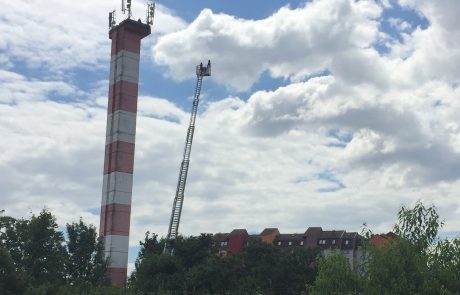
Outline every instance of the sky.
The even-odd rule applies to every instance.
[[[185,139],[195,82],[195,65],[212,59],[212,76],[204,81],[179,232],[185,235],[231,231],[235,228],[245,228],[251,233],[258,233],[267,227],[277,227],[284,233],[302,233],[310,226],[321,226],[325,229],[359,231],[365,222],[374,233],[390,231],[401,205],[411,206],[418,200],[436,206],[445,223],[442,234],[449,237],[460,233],[460,73],[460,0],[338,0],[284,1],[275,0],[231,1],[158,1],[152,34],[142,42],[130,244],[130,268],[135,260],[139,242],[147,230],[164,236],[167,231]],[[101,199],[110,51],[108,32],[108,12],[116,8],[118,22],[127,17],[121,14],[119,1],[20,0],[3,2],[0,20],[0,207],[7,215],[27,218],[46,207],[55,215],[60,226],[80,219],[98,226]],[[133,1],[133,18],[145,18],[146,1]]]

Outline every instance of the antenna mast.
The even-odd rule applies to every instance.
[[[152,26],[153,24],[154,17],[155,11],[155,3],[153,2],[149,2],[147,3],[146,24]],[[128,13],[127,19],[129,19],[132,17],[131,4],[131,0],[122,0],[122,13],[124,14]],[[114,10],[110,12],[109,13],[109,30],[110,30],[116,26],[116,11]]]
[[[184,197],[185,186],[187,178],[194,132],[197,112],[203,77],[211,75],[211,64],[209,60],[207,66],[204,67],[202,63],[196,67],[196,71],[197,79],[189,126],[187,132],[183,158],[180,168],[177,187],[172,210],[168,232],[163,253],[173,254],[174,246],[174,242],[177,238]]]
[[[153,25],[154,16],[155,12],[155,3],[153,2],[149,2],[151,3],[147,3],[147,10],[146,23],[151,26]]]
[[[116,13],[114,9],[112,12],[109,12],[109,30],[110,30],[115,26],[116,22]]]
[[[132,15],[131,6],[131,0],[122,0],[122,13],[124,14],[128,13],[128,14],[127,18],[130,19]]]

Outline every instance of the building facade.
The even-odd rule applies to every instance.
[[[340,252],[351,261],[360,259],[360,249],[362,238],[357,232],[347,232],[344,230],[333,230],[325,231],[320,227],[310,227],[303,233],[282,233],[276,228],[266,228],[259,234],[249,235],[245,229],[236,229],[229,233],[218,233],[213,235],[213,242],[218,255],[222,256],[226,256],[241,252],[244,246],[252,240],[259,240],[263,242],[268,243],[287,251],[292,251],[303,248],[308,249],[316,248],[321,250],[323,254],[327,256],[335,250]]]

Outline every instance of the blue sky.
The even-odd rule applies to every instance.
[[[208,8],[212,10],[216,13],[222,13],[232,15],[239,18],[248,19],[260,19],[267,18],[283,6],[288,6],[292,8],[296,8],[308,1],[276,1],[272,0],[264,1],[265,0],[245,1],[240,0],[234,1],[215,1],[209,0],[207,1],[196,1],[185,3],[178,1],[171,1],[171,3],[164,4],[175,11],[177,15],[189,22],[193,21],[203,8]]]
[[[130,262],[134,261],[137,244],[147,230],[164,235],[167,229],[194,88],[194,65],[212,59],[213,75],[204,82],[180,231],[186,235],[245,228],[254,233],[269,227],[279,227],[282,232],[302,232],[309,226],[358,231],[364,221],[377,233],[390,230],[400,206],[413,204],[417,200],[436,205],[446,224],[442,234],[449,237],[460,232],[460,204],[457,193],[460,188],[460,122],[457,115],[460,110],[460,44],[459,1],[401,0],[357,1],[345,0],[291,1],[208,1],[158,1],[152,35],[142,41],[139,99],[133,196]],[[61,226],[82,216],[88,222],[98,225],[101,186],[110,50],[106,21],[108,12],[120,4],[115,1],[60,1],[46,7],[39,0],[6,2],[0,24],[0,171],[4,171],[0,184],[0,209],[19,218],[47,207],[55,213]],[[145,1],[133,1],[134,18],[144,17]],[[124,19],[119,12],[116,20]]]

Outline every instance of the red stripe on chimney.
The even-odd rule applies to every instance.
[[[134,163],[134,154],[135,146],[134,144],[121,141],[116,141],[106,145],[105,150],[104,170],[104,174],[108,174],[115,171],[129,173],[133,173]]]
[[[108,270],[109,276],[110,276],[112,285],[121,288],[125,287],[127,275],[127,268],[110,268],[109,266]]]
[[[119,204],[113,204],[108,204],[101,207],[100,235],[106,236],[107,235],[114,235],[129,236],[130,222],[131,209],[131,205]]]
[[[114,112],[120,110],[136,113],[137,112],[138,90],[138,84],[125,81],[122,80],[117,82],[109,88],[109,93],[108,112],[109,114]]]

